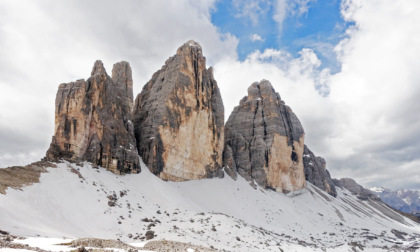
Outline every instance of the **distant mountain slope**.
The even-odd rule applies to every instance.
[[[420,212],[420,191],[415,191],[404,189],[393,190],[382,187],[380,188],[376,187],[369,189],[378,195],[384,202],[390,206],[403,212],[412,214]]]
[[[80,238],[89,237],[120,239],[127,242],[133,242],[145,239],[147,231],[152,231],[147,236],[153,240],[163,239],[172,240],[233,251],[321,251],[326,248],[330,251],[338,250],[345,251],[359,250],[363,248],[374,248],[385,250],[395,248],[420,246],[420,225],[398,214],[380,202],[368,199],[363,201],[345,189],[337,188],[337,197],[335,198],[309,183],[306,189],[287,194],[251,187],[241,176],[235,181],[229,178],[182,182],[166,182],[153,175],[142,163],[142,173],[118,176],[102,168],[95,169],[85,162],[83,168],[70,163],[61,163],[55,168],[47,168],[48,173],[41,173],[40,182],[20,189],[7,189],[5,194],[0,194],[0,229],[15,235]]]

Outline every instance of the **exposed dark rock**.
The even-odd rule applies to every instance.
[[[179,181],[208,178],[218,176],[223,176],[222,165],[222,158],[224,127],[224,107],[216,81],[214,80],[212,68],[206,69],[206,62],[199,44],[190,40],[178,49],[176,55],[168,59],[163,67],[155,73],[135,100],[134,115],[135,134],[139,153],[151,172],[165,180]]]
[[[369,190],[356,183],[354,179],[348,178],[341,178],[340,180],[336,179],[332,179],[334,183],[337,187],[344,188],[348,190],[362,200],[366,200],[370,199],[375,200],[380,200],[380,198],[375,194]]]
[[[237,179],[237,170],[231,147],[228,145],[226,145],[224,149],[223,156],[223,160],[224,170],[229,176],[235,180]]]
[[[55,131],[50,147],[46,155],[46,160],[57,161],[62,158],[74,162],[89,161],[95,166],[102,166],[117,174],[126,173],[136,173],[140,171],[139,160],[135,146],[134,129],[131,119],[132,103],[132,85],[131,68],[127,62],[119,62],[114,65],[112,78],[108,76],[101,61],[96,61],[93,68],[91,77],[87,79],[60,85],[56,96]]]
[[[147,241],[148,240],[153,239],[155,236],[154,231],[148,230],[150,231],[147,231],[145,235]]]
[[[241,100],[239,106],[235,107],[226,124],[225,129],[225,137],[224,166],[227,173],[234,177],[233,173],[237,172],[251,183],[254,179],[257,184],[266,188],[273,189],[286,192],[301,189],[306,185],[305,180],[302,157],[304,146],[304,131],[300,122],[296,116],[292,111],[281,99],[279,94],[275,92],[269,81],[264,80],[262,81],[253,83],[248,89],[248,95]]]
[[[318,157],[314,155],[312,151],[305,145],[303,155],[303,160],[305,176],[306,180],[321,189],[333,196],[336,197],[337,193],[335,187],[335,185],[331,178],[329,171],[326,168],[326,161],[322,157]]]

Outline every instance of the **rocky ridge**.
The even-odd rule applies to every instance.
[[[304,130],[299,120],[289,107],[282,101],[279,94],[275,92],[270,82],[266,80],[253,83],[248,89],[248,95],[241,100],[239,106],[235,107],[226,124],[225,129],[225,136],[224,165],[226,172],[234,178],[237,173],[251,182],[255,181],[259,185],[265,188],[270,188],[279,191],[293,191],[301,189],[306,186],[303,165],[304,137]]]
[[[339,179],[332,179],[334,183],[337,187],[344,188],[348,190],[358,197],[359,199],[364,200],[372,200],[379,201],[380,199],[376,194],[360,185],[354,180],[350,178],[343,178]]]
[[[101,61],[96,61],[93,67],[90,78],[59,85],[55,105],[55,132],[49,149],[46,154],[46,160],[57,161],[64,159],[74,162],[89,161],[95,166],[101,166],[117,174],[128,173],[136,173],[140,171],[139,160],[135,146],[134,127],[131,121],[131,117],[133,93],[132,88],[133,83],[130,65],[126,62],[119,62],[114,65],[111,78],[107,73]]]
[[[221,95],[214,77],[212,68],[206,68],[206,60],[202,53],[201,45],[193,41],[189,41],[178,49],[176,54],[167,60],[164,66],[152,76],[151,80],[146,84],[136,99],[133,113],[138,152],[152,173],[164,180],[179,181],[217,177],[223,176],[222,167],[222,156],[224,133],[224,109]]]
[[[321,157],[315,156],[313,152],[305,145],[304,148],[303,157],[304,171],[306,180],[331,195],[335,197],[337,196],[335,185],[331,177],[329,172],[326,168],[326,160]]]
[[[380,197],[382,201],[383,201],[388,205],[400,211],[411,214],[416,213],[420,213],[420,191],[401,189],[394,190],[385,188],[371,188],[370,190]]]

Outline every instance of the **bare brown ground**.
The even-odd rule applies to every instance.
[[[39,180],[41,173],[47,172],[46,168],[51,167],[56,168],[56,165],[52,163],[43,161],[39,161],[25,166],[14,166],[0,169],[0,194],[6,194],[6,189],[10,187],[10,188],[19,189],[25,186],[31,185],[35,183],[39,183]]]

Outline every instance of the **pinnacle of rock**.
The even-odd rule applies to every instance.
[[[270,82],[266,80],[253,83],[248,89],[248,95],[241,100],[239,106],[235,107],[225,126],[225,150],[223,156],[225,170],[230,174],[237,172],[246,179],[252,182],[254,181],[261,186],[280,191],[292,191],[301,189],[306,185],[303,167],[304,131],[298,119],[289,107],[285,105],[273,88]]]
[[[222,166],[222,158],[224,127],[224,108],[219,90],[211,69],[206,68],[205,59],[202,54],[201,46],[193,41],[189,41],[178,49],[177,54],[168,59],[162,69],[156,72],[137,97],[135,101],[134,112],[134,122],[139,154],[152,172],[156,175],[165,180],[179,181],[195,179],[200,179],[223,175]]]
[[[94,65],[91,78],[60,85],[56,97],[55,132],[49,149],[46,155],[47,160],[55,161],[63,159],[73,162],[89,161],[95,166],[101,166],[117,174],[126,173],[136,173],[140,171],[139,160],[135,146],[134,129],[131,119],[132,101],[132,87],[131,70],[128,63],[117,64],[115,82],[107,75],[102,63],[99,59]]]
[[[124,104],[130,109],[125,112],[130,113],[131,113],[133,105],[133,86],[132,71],[129,63],[125,61],[121,61],[121,62],[116,63],[113,65],[112,74],[112,78],[113,82],[117,84],[118,95],[121,97],[125,97]]]
[[[96,60],[93,67],[91,72],[91,76],[98,75],[106,74],[106,71],[101,60]]]

